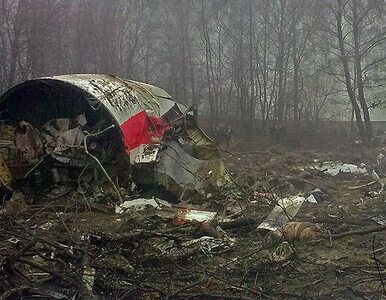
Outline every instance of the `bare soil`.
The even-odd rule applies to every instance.
[[[205,200],[183,204],[217,211],[228,221],[220,218],[211,225],[224,228],[226,235],[236,241],[232,247],[206,252],[197,247],[183,248],[183,243],[206,235],[198,223],[177,224],[172,220],[159,217],[154,209],[120,215],[115,214],[113,202],[96,203],[76,193],[53,200],[42,197],[24,207],[4,205],[0,220],[0,299],[82,299],[264,299],[384,299],[386,274],[385,225],[379,220],[386,216],[385,193],[370,197],[369,191],[379,191],[379,185],[351,189],[374,180],[368,175],[340,174],[334,177],[305,167],[317,161],[339,160],[347,163],[375,165],[377,155],[385,150],[380,147],[367,147],[360,145],[349,145],[328,150],[292,150],[276,147],[245,152],[233,150],[222,153],[235,179],[243,191],[240,197],[219,194]],[[317,203],[304,203],[293,221],[316,223],[324,233],[312,240],[285,240],[257,227],[266,217],[275,205],[272,195],[283,197],[300,193],[306,194],[318,186],[328,194],[328,200]]]

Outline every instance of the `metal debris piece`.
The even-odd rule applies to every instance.
[[[232,248],[235,244],[235,239],[227,237],[221,239],[208,236],[204,236],[190,241],[188,241],[182,244],[183,249],[184,248],[188,248],[193,246],[198,245],[200,250],[204,253],[207,254],[217,253],[226,251]]]
[[[120,214],[130,210],[135,211],[140,211],[145,209],[148,207],[152,207],[157,209],[161,209],[163,207],[171,207],[171,205],[167,202],[163,200],[155,198],[149,199],[141,198],[137,198],[139,199],[130,200],[126,201],[119,205],[115,207],[115,213]]]
[[[205,196],[219,190],[236,190],[236,186],[230,176],[212,140],[197,126],[195,110],[174,102],[170,95],[158,87],[109,75],[93,74],[76,74],[41,78],[26,81],[15,86],[0,97],[0,114],[7,119],[28,122],[37,128],[43,128],[46,152],[58,161],[68,166],[85,167],[89,165],[92,157],[91,165],[97,163],[105,174],[107,173],[100,163],[129,153],[131,165],[126,166],[137,185],[156,187],[163,187],[178,198],[184,190]],[[41,142],[39,148],[24,147],[25,157],[34,158],[44,150]],[[65,88],[69,93],[58,93]],[[107,127],[112,130],[105,133]],[[22,150],[23,143],[18,143]],[[48,104],[52,109],[46,109]],[[31,148],[36,151],[26,151]],[[96,135],[98,131],[104,133]]]
[[[166,187],[167,190],[194,190],[203,196],[206,196],[207,192],[211,190],[215,190],[221,187],[231,186],[233,183],[227,170],[222,160],[220,159],[212,159],[206,160],[191,156],[178,142],[174,141],[166,143],[166,149],[160,152],[160,157],[159,162],[154,168],[155,176],[158,183]]]
[[[117,214],[121,214],[129,210],[138,211],[146,209],[148,207],[153,207],[158,209],[160,208],[157,202],[153,199],[147,199],[141,198],[139,199],[131,200],[123,202],[123,203],[118,206],[115,207],[115,211]]]
[[[206,211],[197,209],[192,209],[188,208],[190,209],[185,209],[178,212],[175,217],[182,220],[192,222],[199,222],[210,221],[214,219],[217,214],[217,212]]]
[[[293,218],[297,213],[305,200],[305,198],[301,196],[291,196],[281,199],[279,199],[277,205],[273,209],[264,222],[259,225],[258,228],[265,229],[272,231],[277,230]]]
[[[173,219],[175,224],[182,224],[194,222],[199,222],[212,221],[216,217],[218,213],[201,209],[188,207],[186,208],[177,207],[173,206],[174,207],[165,207],[157,211],[157,215],[162,218],[167,219]]]
[[[157,161],[159,150],[159,146],[155,145],[145,144],[143,144],[138,147],[130,151],[130,163],[133,165],[139,163],[152,163]]]
[[[78,125],[70,129],[70,119],[56,119],[49,122],[43,126],[43,135],[46,153],[50,154],[63,155],[65,151],[73,149],[80,147],[83,143],[85,135],[80,126]],[[77,117],[80,118],[80,116]]]
[[[311,167],[315,169],[321,171],[326,174],[328,174],[332,176],[335,176],[341,173],[366,174],[368,172],[367,171],[365,166],[359,166],[352,164],[344,163],[337,161],[327,161],[329,162],[324,162],[320,164],[316,164]]]
[[[316,188],[310,192],[308,197],[306,198],[306,202],[313,203],[317,203],[325,201],[329,200],[328,199],[328,194],[320,189],[321,188]]]

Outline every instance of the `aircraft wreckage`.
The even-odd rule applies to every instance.
[[[75,188],[84,193],[93,186],[96,178],[103,178],[108,180],[120,198],[125,182],[129,181],[142,189],[162,190],[171,195],[177,200],[192,193],[207,196],[221,189],[234,187],[233,182],[213,142],[197,125],[194,108],[188,108],[174,101],[168,93],[155,86],[110,75],[76,74],[40,78],[26,81],[12,88],[0,97],[1,143],[1,153],[15,179],[23,178],[24,189],[33,192],[47,191],[53,197],[62,195]],[[2,168],[3,185],[9,184],[8,169]]]

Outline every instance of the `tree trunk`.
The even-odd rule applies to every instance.
[[[351,78],[348,62],[347,54],[344,45],[344,39],[342,29],[342,11],[340,6],[340,8],[336,15],[337,35],[339,46],[340,54],[340,58],[342,62],[344,72],[345,82],[346,89],[354,111],[355,115],[360,138],[363,140],[366,140],[365,128],[362,120],[361,111],[356,99],[354,91],[352,87]]]
[[[353,0],[353,4],[352,8],[353,12],[353,30],[354,44],[355,66],[356,78],[358,94],[358,98],[363,114],[364,123],[365,127],[366,140],[370,141],[373,136],[373,131],[372,124],[370,119],[369,110],[367,104],[365,100],[363,80],[362,73],[362,69],[360,49],[360,33],[358,13],[357,8],[358,8],[358,4],[357,0]]]

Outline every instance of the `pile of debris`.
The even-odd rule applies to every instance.
[[[281,285],[284,279],[299,282],[299,277],[313,277],[316,269],[309,271],[309,265],[316,266],[317,272],[336,271],[338,265],[305,261],[323,247],[331,247],[340,238],[385,230],[385,222],[381,217],[347,221],[336,207],[337,192],[323,184],[332,180],[345,185],[347,180],[359,185],[346,187],[350,191],[365,190],[377,182],[381,187],[380,191],[369,190],[367,195],[379,200],[384,193],[381,168],[386,164],[381,153],[373,167],[330,160],[283,158],[268,151],[258,159],[250,155],[251,161],[242,162],[248,155],[231,155],[246,175],[241,186],[233,181],[213,142],[197,127],[195,111],[173,101],[167,93],[153,86],[106,75],[68,75],[28,81],[12,89],[0,98],[0,182],[2,202],[0,213],[0,299],[59,299],[110,298],[123,299],[193,299],[212,298],[216,299],[299,298],[309,289],[300,288],[303,294],[283,294],[271,281],[276,275]],[[347,230],[348,226],[366,225],[365,229]],[[297,243],[306,249],[302,255]],[[370,264],[365,271],[375,272]],[[318,249],[307,250],[314,244]]]
[[[162,189],[176,202],[196,195],[210,197],[217,191],[225,188],[234,189],[234,184],[212,141],[205,135],[197,125],[194,111],[174,102],[166,92],[153,86],[106,75],[67,75],[31,80],[14,87],[0,98],[1,131],[10,132],[1,138],[2,154],[10,169],[15,182],[21,184],[25,192],[49,193],[51,197],[62,196],[72,189],[90,195],[88,188],[93,188],[92,197],[104,192],[99,188],[104,180],[108,181],[110,190],[122,204],[127,191],[132,194],[134,184],[139,190]]]
[[[156,87],[107,75],[68,75],[27,81],[11,89],[0,98],[1,137],[0,146],[0,191],[3,204],[0,214],[2,239],[6,241],[1,262],[2,299],[10,299],[17,296],[39,295],[47,298],[64,299],[96,293],[111,296],[109,285],[106,281],[106,268],[125,274],[134,272],[131,264],[145,264],[155,259],[165,260],[186,257],[186,252],[202,251],[209,253],[232,248],[235,241],[219,229],[206,229],[211,234],[189,239],[178,237],[170,239],[174,234],[140,228],[118,236],[106,236],[106,231],[90,233],[90,228],[68,240],[57,234],[70,227],[65,219],[70,213],[66,210],[57,209],[56,215],[48,215],[46,219],[34,219],[35,213],[40,215],[52,202],[59,207],[67,206],[70,211],[87,208],[115,215],[116,221],[151,210],[153,218],[169,220],[174,224],[209,227],[208,223],[216,219],[217,213],[187,204],[196,201],[203,203],[218,195],[237,194],[237,189],[214,144],[197,125],[195,111],[173,101],[166,92]],[[149,237],[164,237],[162,255],[154,250],[154,246],[142,256],[128,254],[140,251],[139,240]],[[127,253],[112,253],[104,247],[111,249],[126,249]],[[20,220],[29,215],[25,225]],[[33,213],[34,206],[42,209]],[[133,224],[139,221],[133,218]],[[180,202],[179,206],[171,205]]]
[[[2,240],[1,245],[1,292],[4,299],[22,297],[59,299],[106,298],[129,299],[133,298],[146,299],[162,298],[181,299],[219,298],[236,297],[243,299],[263,298],[280,296],[269,284],[275,274],[298,281],[299,271],[307,267],[309,262],[302,264],[301,249],[311,256],[316,254],[306,248],[314,245],[324,253],[326,247],[333,247],[341,237],[386,230],[379,220],[346,220],[330,214],[328,218],[308,217],[304,213],[308,207],[320,212],[333,203],[331,192],[322,187],[312,189],[305,193],[300,192],[300,182],[302,178],[283,174],[274,181],[266,181],[269,188],[264,188],[262,183],[255,186],[252,193],[244,195],[244,199],[233,198],[222,194],[220,198],[213,197],[198,205],[198,199],[173,204],[161,197],[132,197],[114,205],[93,201],[88,197],[74,190],[69,197],[62,197],[48,201],[40,198],[33,203],[27,203],[23,195],[15,193],[0,214]],[[310,167],[311,180],[303,179],[305,191],[316,178],[324,176],[335,177]],[[364,230],[347,230],[347,225],[342,225],[343,232],[338,231],[337,222],[350,222],[367,225]],[[319,267],[318,272],[334,271],[337,267],[336,262],[330,264],[312,264]],[[314,271],[309,273],[301,273],[301,276],[316,276]],[[374,272],[375,267],[367,266],[365,271]],[[359,173],[361,179],[370,176]],[[288,294],[289,298],[300,298],[295,295]],[[263,176],[259,176],[260,181],[265,181]],[[263,170],[269,176],[270,170]]]

